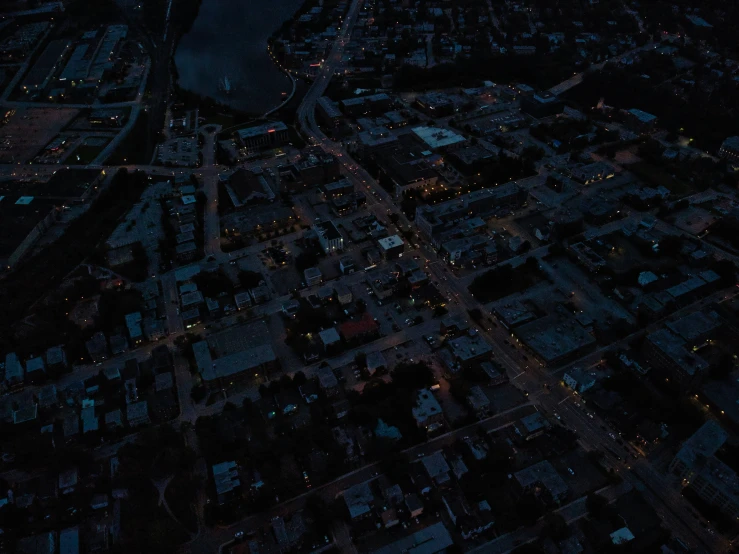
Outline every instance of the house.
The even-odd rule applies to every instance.
[[[50,347],[46,352],[46,362],[48,371],[53,372],[60,372],[66,370],[67,366],[67,359],[65,350],[60,346]]]
[[[311,286],[319,284],[322,282],[322,273],[318,267],[313,267],[305,270],[304,272],[305,282],[307,286]]]
[[[133,346],[140,344],[143,340],[142,315],[139,311],[125,315],[125,321],[129,337]]]
[[[549,461],[545,460],[514,473],[514,477],[524,492],[532,492],[537,496],[558,505],[564,500],[569,491],[568,486],[559,475]]]
[[[356,520],[370,516],[374,506],[374,496],[368,482],[364,482],[349,488],[343,491],[343,498],[349,513],[350,519]]]
[[[366,354],[366,368],[371,377],[377,371],[383,369],[388,369],[386,360],[381,351],[376,351]]]
[[[515,432],[526,441],[536,438],[550,428],[550,424],[539,411],[536,412],[517,421],[515,425]]]
[[[16,552],[19,554],[56,554],[56,532],[52,531],[47,532],[19,539],[16,545]]]
[[[4,384],[9,388],[11,388],[22,385],[24,380],[24,369],[20,361],[15,353],[11,352],[6,355],[5,360]]]
[[[352,302],[353,297],[351,291],[347,286],[342,283],[337,283],[334,288],[335,293],[338,301],[340,305],[346,305]]]
[[[404,497],[404,502],[411,518],[415,518],[420,516],[423,512],[424,509],[423,504],[415,493],[410,493]]]
[[[433,482],[437,486],[443,485],[450,482],[450,475],[451,469],[440,450],[432,454],[424,456],[420,461],[425,469],[428,476]]]
[[[332,327],[327,329],[323,330],[318,333],[324,351],[326,352],[340,344],[341,340],[339,334],[335,328]]]
[[[149,424],[150,420],[148,410],[148,404],[146,400],[143,400],[128,404],[126,408],[126,418],[130,427],[132,428],[144,425]]]
[[[481,418],[489,416],[491,412],[491,402],[487,396],[479,385],[475,385],[470,388],[467,398],[467,402],[476,417]]]
[[[106,360],[108,356],[107,349],[107,341],[105,336],[102,332],[98,332],[93,335],[93,337],[85,343],[86,348],[89,355],[93,362],[98,363]]]
[[[38,383],[44,380],[46,376],[46,365],[42,356],[31,358],[26,361],[26,379],[33,383]]]
[[[595,377],[586,371],[578,368],[574,368],[566,371],[563,376],[563,382],[573,390],[581,394],[590,389],[594,386],[596,382]]]
[[[444,420],[443,412],[439,403],[431,391],[426,389],[422,389],[417,392],[416,402],[412,410],[412,414],[419,428],[424,428],[429,432],[433,431],[442,427]]]
[[[241,485],[237,465],[235,461],[227,461],[212,466],[212,471],[215,484],[217,499],[219,505],[224,505],[236,498],[240,495]]]
[[[339,383],[330,366],[325,365],[316,369],[316,375],[320,387],[328,397],[338,394]]]
[[[95,414],[95,410],[94,406],[83,407],[80,415],[82,422],[82,433],[84,434],[95,431],[99,430],[99,419]]]

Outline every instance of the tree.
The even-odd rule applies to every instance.
[[[365,368],[366,366],[367,359],[367,355],[363,352],[360,351],[355,354],[354,361],[358,368]]]
[[[244,270],[240,270],[238,276],[241,287],[247,289],[251,289],[256,287],[260,284],[263,279],[263,277],[260,273],[252,271]]]
[[[558,542],[569,537],[570,533],[567,523],[562,515],[558,513],[551,512],[544,515],[544,526],[541,531],[540,538],[550,538],[555,541]]]
[[[595,493],[590,493],[586,499],[586,507],[590,516],[596,519],[600,519],[605,515],[608,504],[608,501],[602,495]]]
[[[303,371],[300,371],[296,372],[292,379],[292,381],[293,385],[297,387],[301,386],[305,384],[307,380],[307,378],[304,372]]]

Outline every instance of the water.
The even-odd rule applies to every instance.
[[[175,56],[180,86],[203,96],[208,96],[237,109],[252,113],[262,113],[278,105],[282,100],[281,93],[291,91],[290,80],[271,60],[267,52],[267,40],[286,20],[291,18],[304,0],[203,0],[198,16],[191,29],[180,41]],[[225,76],[229,77],[234,89],[230,95],[225,94],[218,86]]]

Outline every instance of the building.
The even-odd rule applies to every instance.
[[[342,251],[344,247],[343,238],[341,234],[333,222],[329,220],[317,223],[314,224],[313,228],[317,235],[319,241],[325,253],[330,254],[338,251]]]
[[[530,96],[524,96],[521,100],[521,111],[535,118],[539,119],[563,113],[564,109],[564,103],[555,95],[548,91],[543,91]]]
[[[474,217],[480,217],[484,219],[492,216],[496,210],[505,207],[517,208],[523,206],[526,202],[529,193],[512,180],[511,182],[491,188],[478,190],[449,201],[430,206],[419,206],[416,211],[416,217],[415,221],[420,231],[434,242],[440,234],[457,226],[464,220]]]
[[[71,527],[60,531],[59,536],[59,554],[80,554],[79,527]]]
[[[305,282],[307,286],[313,286],[322,283],[322,273],[318,267],[313,267],[305,270],[304,272]]]
[[[234,500],[240,496],[241,485],[237,465],[235,461],[227,461],[212,466],[212,470],[218,505],[225,505]]]
[[[412,414],[419,428],[424,428],[429,432],[433,431],[442,427],[444,420],[443,412],[439,403],[433,394],[430,390],[422,389],[417,392],[416,402],[412,410]]]
[[[242,146],[248,150],[264,148],[271,148],[281,146],[289,141],[288,127],[282,122],[273,122],[238,130],[236,133]]]
[[[369,483],[365,482],[353,486],[343,491],[343,498],[345,503],[351,520],[358,520],[367,517],[371,515],[374,507],[374,495],[370,487]]]
[[[702,357],[689,348],[684,339],[666,328],[662,328],[648,335],[643,346],[644,357],[652,368],[663,373],[684,386],[689,386],[701,380],[710,366]]]
[[[466,143],[466,139],[463,136],[444,128],[428,127],[421,126],[413,129],[412,131],[430,150],[437,150],[450,151]]]
[[[477,418],[481,418],[488,417],[491,412],[491,404],[490,400],[479,385],[473,385],[470,389],[466,399],[470,408]]]
[[[728,438],[728,434],[716,420],[709,420],[696,431],[690,438],[685,441],[668,468],[669,472],[683,479],[690,480],[703,461],[708,458],[713,457],[720,448],[724,445]]]
[[[393,105],[393,100],[385,93],[381,93],[364,96],[343,100],[340,105],[344,113],[353,118],[375,114],[381,114],[391,109]]]
[[[441,554],[447,551],[454,543],[450,533],[441,521],[397,540],[392,543],[374,551],[372,554],[395,554],[399,553],[418,554]]]
[[[329,201],[339,198],[346,195],[352,195],[355,191],[353,183],[345,178],[329,183],[324,184],[320,187],[323,193],[324,200]]]
[[[341,122],[343,115],[339,108],[338,104],[331,100],[330,98],[323,96],[318,99],[317,104],[317,111],[319,118],[321,118],[326,125],[332,127],[337,127]]]
[[[338,380],[335,375],[330,366],[326,365],[323,365],[316,370],[316,377],[317,377],[319,386],[327,396],[333,396],[339,393],[339,385]]]
[[[513,332],[527,347],[531,349],[544,364],[551,367],[560,365],[579,356],[593,348],[596,342],[594,337],[576,320],[557,316],[547,316],[515,328]]]
[[[568,370],[563,374],[563,382],[573,390],[581,394],[590,389],[596,384],[595,377],[586,371],[578,368],[575,368]]]
[[[610,164],[600,161],[580,166],[572,169],[571,174],[572,179],[586,185],[595,183],[615,177],[615,169]]]
[[[12,352],[5,355],[5,369],[3,381],[6,387],[11,388],[22,385],[24,381],[24,369],[18,357],[15,353]]]
[[[361,341],[366,342],[366,340],[377,335],[379,327],[369,312],[364,312],[359,319],[346,321],[341,324],[339,328],[340,335],[348,342],[355,341]]]
[[[36,383],[42,382],[46,376],[46,366],[43,357],[39,356],[26,360],[26,378],[29,382]]]
[[[524,492],[529,492],[534,494],[546,503],[561,504],[568,494],[569,490],[567,485],[548,460],[544,460],[525,469],[514,473],[514,477]]]
[[[516,422],[515,427],[516,432],[523,440],[528,441],[538,437],[550,428],[550,424],[539,411],[520,419]]]
[[[52,41],[47,45],[26,76],[22,84],[22,89],[27,93],[36,94],[46,87],[54,74],[60,65],[71,45],[70,41],[66,39],[59,39]]]
[[[452,371],[456,371],[460,369],[469,367],[478,362],[488,361],[493,350],[492,346],[478,333],[474,334],[465,334],[453,339],[447,341],[447,347],[452,357],[453,363]]]
[[[125,315],[125,321],[130,341],[133,346],[139,345],[144,340],[142,325],[142,316],[140,312],[136,312]]]
[[[728,434],[715,420],[709,420],[684,443],[669,466],[669,471],[681,478],[706,502],[716,506],[733,520],[739,517],[739,478],[734,470],[715,456],[716,452],[724,445],[728,438]]]
[[[105,336],[102,332],[98,332],[93,335],[93,337],[85,343],[87,351],[93,362],[98,363],[106,360],[108,356],[107,341]]]
[[[387,260],[395,259],[401,257],[404,250],[404,241],[397,235],[382,238],[377,241],[382,257]]]
[[[133,428],[143,425],[148,425],[150,421],[148,410],[148,404],[146,400],[142,400],[137,402],[131,403],[126,406],[126,418],[130,427]]]
[[[446,460],[441,450],[440,450],[422,457],[421,462],[430,480],[437,486],[441,486],[450,482],[451,478],[450,475],[451,469]]]
[[[278,359],[270,343],[271,339],[266,323],[262,322],[257,322],[231,329],[209,336],[215,356],[211,351],[211,344],[205,340],[194,343],[193,348],[196,365],[205,385],[210,388],[223,388],[237,381],[248,380],[259,374],[265,374],[276,368],[279,363]]]
[[[449,96],[442,93],[428,93],[417,96],[415,103],[417,108],[424,113],[432,117],[442,117],[450,115],[454,112],[454,104]]]
[[[718,154],[720,158],[725,159],[731,162],[735,162],[739,161],[739,136],[734,136],[728,138],[724,140],[719,150]]]
[[[657,124],[657,117],[652,114],[643,111],[639,109],[630,109],[625,112],[626,123],[632,130],[644,133],[648,133],[654,130]]]
[[[440,326],[440,334],[449,338],[453,338],[467,332],[470,327],[466,319],[461,314],[448,314],[442,318]]]

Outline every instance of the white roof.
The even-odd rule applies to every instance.
[[[395,247],[400,246],[404,244],[403,240],[397,235],[386,237],[378,240],[379,246],[385,250]]]

